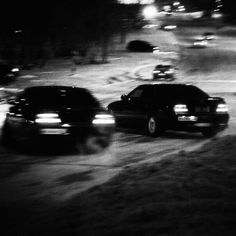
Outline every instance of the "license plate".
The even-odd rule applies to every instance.
[[[195,116],[179,116],[178,119],[178,121],[196,121],[199,119]]]
[[[57,129],[54,128],[50,129],[42,129],[40,130],[40,134],[45,135],[67,135],[69,134],[67,130],[68,129]]]

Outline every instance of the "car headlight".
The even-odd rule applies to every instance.
[[[188,109],[186,105],[184,104],[176,104],[174,107],[174,112],[177,114],[181,114],[189,112],[188,111]]]
[[[228,108],[226,104],[218,104],[217,109],[216,107],[216,112],[219,113],[227,113],[228,112]]]
[[[159,52],[160,51],[159,47],[154,47],[153,50],[154,55],[155,54]]]
[[[12,71],[10,72],[19,72],[19,68],[14,68],[10,70]]]
[[[37,114],[36,117],[35,122],[37,123],[46,124],[50,124],[61,123],[61,119],[60,119],[58,114],[54,113],[40,113],[42,114]]]
[[[111,125],[115,124],[115,120],[113,116],[109,114],[98,114],[96,115],[95,116],[95,117],[92,122],[92,124],[97,125]]]

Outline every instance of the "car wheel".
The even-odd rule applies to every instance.
[[[209,129],[207,129],[202,131],[202,133],[204,137],[213,137],[217,134],[218,130],[213,128]]]
[[[147,125],[147,133],[151,136],[156,137],[161,135],[163,131],[161,127],[160,128],[160,123],[158,119],[157,120],[156,116],[151,116],[148,118]]]

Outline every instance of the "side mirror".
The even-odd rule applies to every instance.
[[[121,100],[123,101],[127,100],[127,96],[128,95],[124,94],[122,95],[121,96]]]

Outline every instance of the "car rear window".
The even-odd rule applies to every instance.
[[[85,89],[39,89],[37,90],[29,91],[26,96],[28,101],[32,104],[38,106],[53,106],[57,107],[57,106],[78,108],[85,107],[99,107],[100,105],[97,99]]]
[[[200,99],[209,97],[209,95],[200,89],[194,86],[187,86],[175,85],[173,86],[165,86],[157,87],[156,90],[156,94],[158,99],[165,100],[173,101],[176,100],[180,100],[184,99],[184,100],[188,99],[189,100],[196,99]]]

